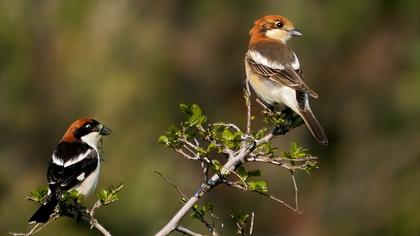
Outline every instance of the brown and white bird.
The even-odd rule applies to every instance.
[[[83,118],[75,121],[71,124],[54,150],[50,160],[47,172],[47,178],[49,187],[48,196],[43,204],[33,215],[29,220],[29,223],[44,223],[48,221],[56,206],[59,202],[64,191],[77,190],[79,194],[86,195],[90,194],[96,187],[99,175],[101,158],[98,150],[100,141],[102,136],[111,134],[111,130],[92,118]]]
[[[285,17],[276,15],[269,15],[258,19],[249,33],[250,37],[249,48],[245,57],[245,64],[247,79],[255,92],[264,102],[274,106],[278,104],[284,104],[302,117],[315,139],[322,144],[328,144],[327,136],[312,112],[309,103],[309,97],[318,98],[318,95],[304,83],[302,70],[296,54],[285,44],[291,37],[303,35],[295,29],[293,23]]]

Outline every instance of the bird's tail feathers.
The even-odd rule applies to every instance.
[[[328,139],[323,129],[309,107],[304,108],[306,109],[299,110],[299,112],[313,136],[320,144],[328,145]]]
[[[29,220],[29,224],[38,223],[46,223],[49,219],[51,215],[54,211],[60,199],[60,194],[56,194],[53,193],[49,194],[46,201],[32,216]]]

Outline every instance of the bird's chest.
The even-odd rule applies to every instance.
[[[284,91],[286,87],[277,82],[275,82],[267,78],[261,76],[253,72],[250,68],[246,62],[246,71],[248,80],[251,86],[259,98],[263,100],[266,103],[273,105],[277,104],[282,103],[284,99],[283,98],[285,91]]]
[[[78,185],[72,188],[78,191],[78,193],[86,196],[93,192],[95,189],[97,185],[99,177],[100,167],[100,159],[98,156],[98,163],[96,169],[88,176]]]

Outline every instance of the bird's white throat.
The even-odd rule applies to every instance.
[[[99,132],[92,132],[88,134],[81,137],[81,140],[97,150],[98,148],[98,144],[101,138],[101,136]]]
[[[281,42],[286,43],[291,37],[291,36],[287,31],[280,29],[270,29],[272,30],[267,30],[267,32],[265,33],[268,38],[272,38],[273,39],[283,41]]]

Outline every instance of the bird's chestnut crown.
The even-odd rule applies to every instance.
[[[73,141],[82,140],[82,138],[92,133],[97,133],[99,137],[99,135],[107,135],[111,134],[111,130],[100,123],[94,119],[90,118],[84,118],[76,120],[72,123],[68,129],[63,137],[62,141]]]
[[[295,28],[293,23],[285,17],[277,15],[268,15],[270,16],[265,16],[255,21],[253,27],[249,32],[252,38],[255,37],[265,37],[270,38],[275,40],[279,40],[285,43],[289,39],[293,36],[301,36],[302,34],[297,30]]]

